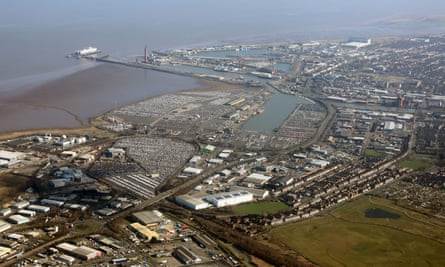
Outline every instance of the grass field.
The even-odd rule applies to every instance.
[[[281,202],[264,201],[264,202],[251,203],[239,205],[232,208],[232,211],[236,214],[242,215],[245,214],[259,214],[272,212],[276,212],[281,210],[285,210],[289,208],[285,203]]]
[[[405,160],[401,162],[398,164],[402,167],[411,168],[409,169],[418,170],[422,170],[427,169],[433,166],[433,164],[432,163],[420,160]]]
[[[383,199],[373,197],[363,196],[336,209],[329,213],[307,220],[287,225],[272,230],[268,235],[271,241],[284,245],[299,252],[310,260],[322,266],[445,266],[445,222],[400,208]],[[401,215],[400,219],[384,219],[366,218],[364,214],[366,210],[371,208],[377,208]]]
[[[375,150],[369,149],[368,148],[365,152],[365,155],[370,157],[385,158],[387,155],[385,153],[379,152]]]

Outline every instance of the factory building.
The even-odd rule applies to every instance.
[[[243,184],[250,185],[252,185],[256,187],[261,187],[269,181],[272,177],[257,173],[252,173],[243,180]]]
[[[253,194],[246,191],[234,191],[232,192],[225,192],[204,197],[204,199],[213,205],[218,208],[221,207],[230,206],[239,204],[252,201],[253,199]]]
[[[8,223],[2,220],[0,220],[0,233],[5,231],[11,228],[11,225]]]
[[[197,175],[199,174],[204,170],[197,168],[188,167],[184,169],[183,172],[184,174],[191,175]]]
[[[37,214],[36,213],[35,211],[22,209],[23,210],[19,210],[18,209],[17,214],[22,215],[28,217],[33,217]]]
[[[33,211],[41,213],[45,213],[49,211],[50,209],[50,208],[46,206],[36,205],[29,205],[27,209]]]
[[[196,198],[189,195],[180,195],[175,198],[176,203],[180,204],[181,205],[194,210],[198,210],[207,208],[210,206],[209,203],[208,203],[204,201],[200,198]]]
[[[254,195],[253,196],[253,197],[258,200],[262,200],[266,198],[270,193],[268,190],[252,188],[248,188],[240,186],[231,186],[230,189],[230,191],[246,191]]]
[[[100,209],[95,212],[97,214],[101,216],[110,216],[118,212],[117,211],[117,210],[109,208],[102,208],[104,209]]]
[[[56,246],[56,248],[71,256],[84,260],[91,260],[102,256],[102,252],[85,246],[76,246],[69,243],[61,243]]]
[[[130,230],[134,231],[140,238],[150,241],[153,239],[159,240],[160,239],[158,233],[147,228],[147,227],[136,222],[129,225]]]
[[[58,207],[60,207],[64,205],[64,202],[62,201],[53,200],[49,199],[42,199],[41,202],[41,204],[46,205]]]
[[[315,167],[319,168],[323,168],[330,164],[330,162],[325,160],[313,159],[308,163],[308,164]]]
[[[17,215],[13,215],[7,218],[8,221],[13,224],[22,224],[30,222],[30,219],[21,215],[15,214]]]
[[[144,225],[157,225],[163,221],[163,217],[162,213],[156,210],[152,210],[154,211],[144,211],[133,213],[133,217],[139,222]]]
[[[67,265],[72,265],[74,263],[75,259],[75,258],[65,254],[61,254],[55,257],[56,262],[57,261],[59,261]]]
[[[70,180],[68,179],[53,179],[48,182],[48,185],[53,188],[58,188],[63,187],[69,184],[70,182]]]
[[[192,236],[191,235],[192,240],[198,244],[199,246],[203,248],[207,248],[216,249],[218,246],[214,240],[205,235],[196,234]]]
[[[11,207],[15,209],[22,209],[27,207],[28,205],[29,207],[30,202],[28,201],[21,201],[19,202],[18,202],[12,205]]]
[[[0,166],[3,167],[7,168],[11,166],[20,162],[24,158],[26,154],[24,153],[18,152],[14,152],[2,150],[0,150]]]
[[[188,163],[192,165],[197,165],[201,163],[202,161],[202,157],[200,156],[194,155],[196,156],[194,156],[190,159]]]
[[[0,259],[4,259],[11,251],[11,248],[0,246]]]
[[[1,210],[0,211],[0,216],[7,216],[11,214],[12,212],[11,208],[6,208]]]
[[[102,154],[106,157],[109,158],[121,157],[125,156],[126,152],[123,148],[116,148],[112,147],[108,149]]]
[[[182,246],[178,247],[177,247],[174,252],[174,256],[178,258],[181,262],[187,265],[192,264],[196,264],[201,262],[202,261],[198,256],[188,249]]]

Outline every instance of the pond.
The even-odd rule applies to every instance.
[[[365,211],[365,217],[370,218],[376,218],[393,219],[399,219],[401,216],[399,214],[393,213],[382,209],[376,208],[372,208],[374,209],[369,209]]]

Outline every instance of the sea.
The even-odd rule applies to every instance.
[[[150,50],[163,51],[173,49],[230,44],[247,44],[263,42],[302,42],[311,40],[346,39],[351,37],[370,38],[389,36],[398,36],[436,34],[445,32],[445,4],[440,1],[395,0],[391,1],[377,0],[346,1],[342,0],[320,0],[308,1],[296,0],[258,1],[240,0],[212,1],[204,0],[149,0],[103,0],[85,1],[63,0],[18,0],[12,1],[0,0],[0,132],[35,129],[75,127],[87,125],[89,118],[102,114],[115,108],[161,94],[202,87],[200,81],[193,78],[65,57],[74,51],[89,46],[93,46],[114,57],[131,60],[142,55],[146,45]]]

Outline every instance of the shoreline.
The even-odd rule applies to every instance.
[[[122,106],[141,101],[150,97],[163,94],[198,88],[209,87],[195,78],[182,76],[107,64],[98,64],[98,66],[55,79],[41,84],[35,84],[24,90],[19,90],[14,92],[0,93],[0,111],[3,115],[0,119],[0,135],[23,131],[59,128],[77,128],[90,125],[90,119]]]
[[[2,131],[0,133],[0,140],[4,141],[5,140],[42,133],[64,134],[85,133],[90,133],[94,132],[99,133],[109,133],[97,127],[104,116],[125,106],[134,104],[163,95],[164,94],[158,94],[136,100],[130,103],[115,107],[100,114],[88,118],[86,124],[70,127],[54,127],[32,128],[20,130]],[[222,82],[206,80],[204,79],[194,78],[200,86],[192,88],[185,88],[178,91],[166,93],[167,94],[171,94],[183,92],[204,91],[210,91],[229,90],[240,87],[239,85],[233,85]],[[75,114],[71,115],[75,117]]]

